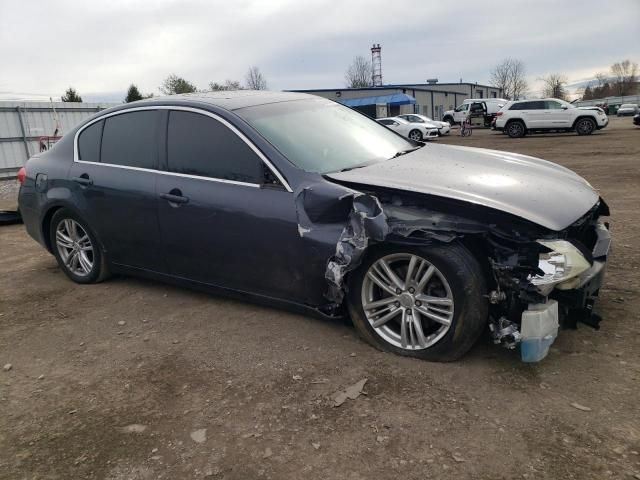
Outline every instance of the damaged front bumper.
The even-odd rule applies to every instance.
[[[596,237],[595,244],[588,259],[590,267],[578,275],[556,284],[550,292],[544,285],[534,287],[545,296],[538,302],[528,304],[526,309],[522,311],[519,319],[503,316],[490,322],[490,329],[495,343],[514,349],[519,346],[522,362],[537,362],[545,358],[551,345],[557,337],[560,325],[571,328],[576,328],[578,322],[584,323],[596,329],[599,328],[600,317],[592,311],[605,277],[607,259],[611,243],[611,236],[605,223],[598,222],[593,225],[593,231]],[[500,299],[494,294],[495,304]]]

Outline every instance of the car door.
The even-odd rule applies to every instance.
[[[74,159],[69,175],[75,190],[76,205],[83,217],[94,231],[106,250],[110,261],[117,264],[158,271],[166,270],[163,260],[157,217],[156,172],[158,157],[158,139],[160,116],[158,111],[153,109],[119,112],[90,124],[78,133]]]
[[[168,125],[166,130],[165,173],[158,178],[158,215],[166,258],[172,275],[212,285],[286,299],[299,299],[305,287],[305,280],[301,275],[305,245],[298,231],[296,210],[292,192],[279,182],[256,149],[233,127],[223,119],[207,112],[180,110],[170,110],[168,114]]]
[[[572,116],[568,108],[560,102],[553,100],[545,100],[545,122],[546,128],[569,128],[572,124]]]
[[[521,103],[521,114],[527,126],[527,128],[534,129],[546,128],[547,118],[545,112],[545,101],[529,101]]]
[[[462,122],[466,117],[468,109],[469,109],[469,104],[467,103],[468,104],[463,104],[457,107],[454,111],[454,121],[458,123]]]

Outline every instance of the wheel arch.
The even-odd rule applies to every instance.
[[[53,203],[55,204],[49,205],[42,218],[40,227],[42,238],[48,251],[53,254],[53,246],[51,243],[50,232],[52,219],[56,212],[62,209],[69,210],[85,222],[92,231],[98,242],[101,250],[105,251],[104,245],[92,226],[90,224],[78,209],[67,203]]]
[[[577,116],[573,123],[571,129],[575,129],[577,124],[580,120],[585,119],[585,118],[591,120],[594,124],[596,129],[598,127],[598,123],[592,115],[585,114],[584,114]]]
[[[521,118],[517,117],[515,118],[511,118],[506,121],[504,127],[502,128],[506,129],[508,125],[515,122],[519,122],[523,124],[526,130],[527,128],[527,131],[529,127],[527,125],[525,120]]]

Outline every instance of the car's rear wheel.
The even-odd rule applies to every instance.
[[[60,267],[69,278],[77,283],[86,284],[100,282],[108,276],[108,270],[105,257],[95,236],[84,220],[70,210],[60,209],[52,217],[50,228],[50,238],[52,249]]]
[[[519,121],[510,121],[506,127],[506,131],[510,138],[519,138],[523,137],[526,133],[526,128],[523,122]]]
[[[469,350],[476,341],[487,321],[488,309],[486,298],[486,284],[479,264],[469,251],[459,245],[452,244],[444,246],[383,248],[370,255],[349,281],[348,301],[350,314],[356,328],[364,339],[380,349],[403,355],[435,361],[454,361]]]
[[[580,118],[576,123],[575,130],[578,135],[589,135],[596,129],[596,125],[594,120],[590,118]]]
[[[408,138],[415,141],[421,141],[423,140],[423,136],[421,131],[416,129],[414,129],[409,132]]]

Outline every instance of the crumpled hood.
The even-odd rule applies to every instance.
[[[430,144],[418,150],[393,159],[348,171],[328,174],[327,177],[340,181],[375,186],[385,187],[455,199],[482,205],[518,216],[557,232],[568,227],[593,207],[600,197],[588,182],[573,172],[559,165],[536,158],[518,154],[478,148]]]

